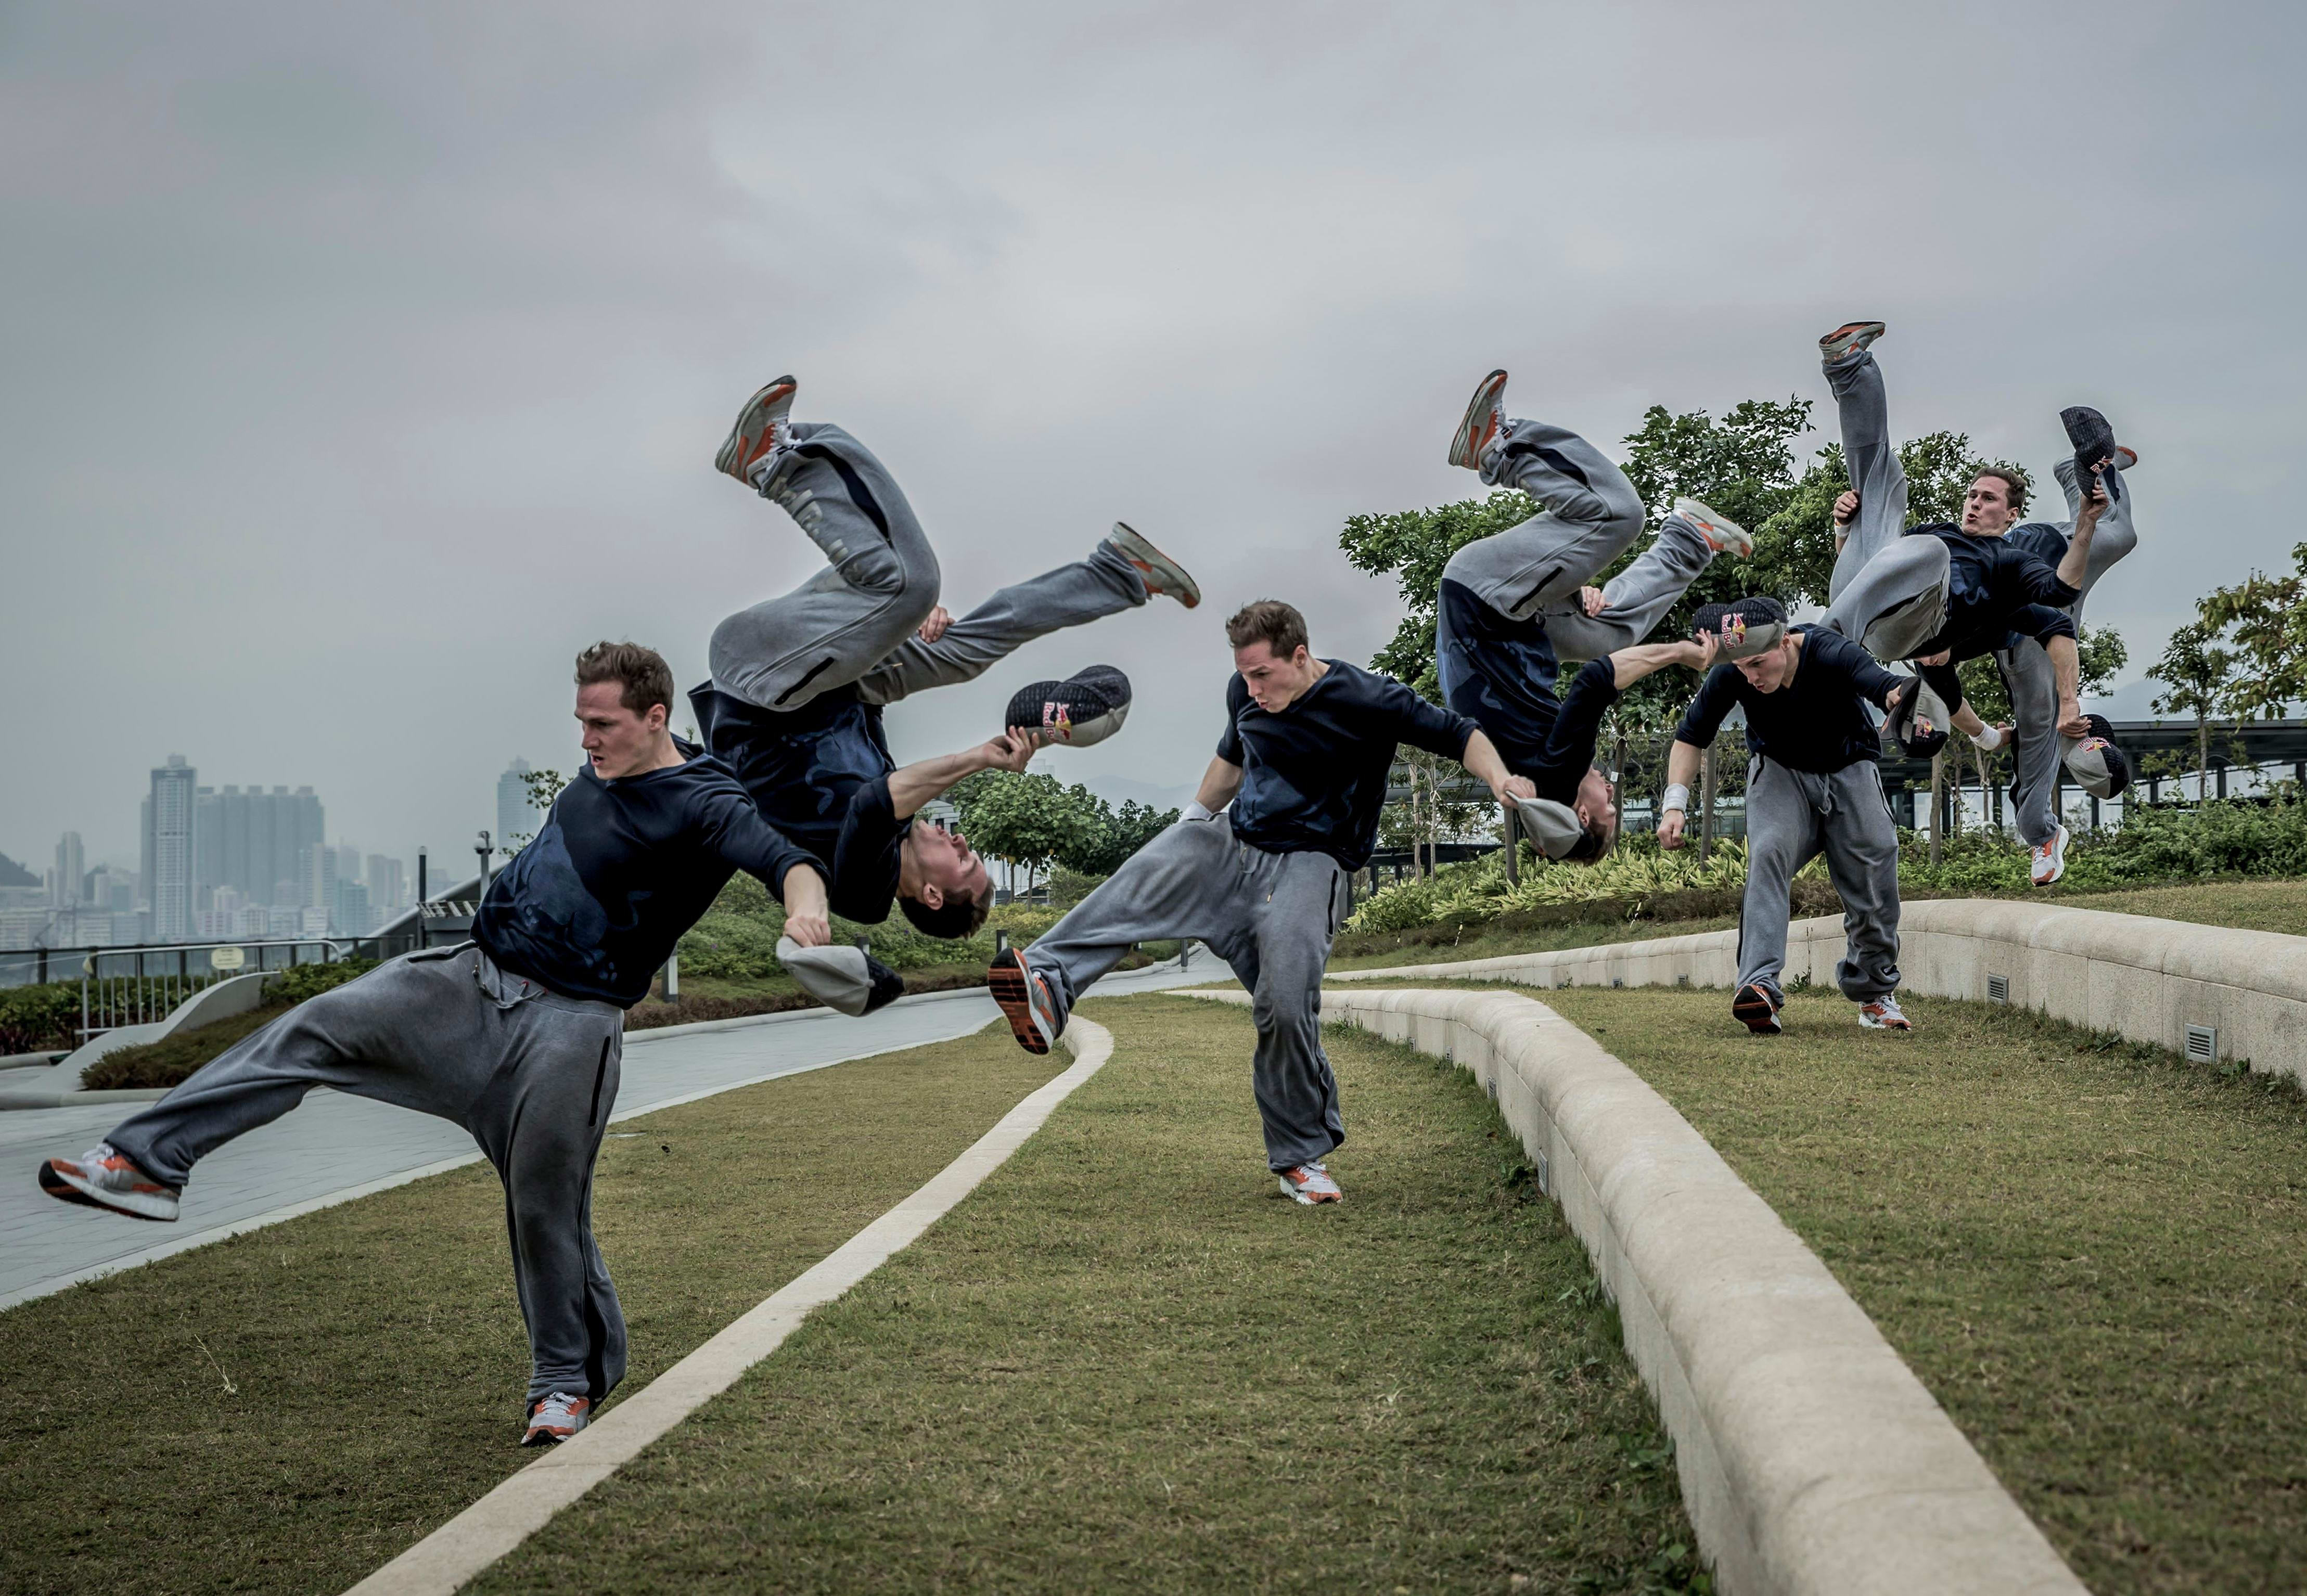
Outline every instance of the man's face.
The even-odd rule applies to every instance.
[[[1316,662],[1302,644],[1286,657],[1276,657],[1269,643],[1261,639],[1234,650],[1234,662],[1254,701],[1267,713],[1281,713],[1303,694],[1316,678]]]
[[[586,683],[578,692],[575,714],[582,729],[581,743],[596,775],[604,780],[616,780],[652,764],[658,754],[658,739],[666,725],[667,706],[653,704],[644,715],[627,708],[622,701],[623,688],[619,682]]]
[[[1793,638],[1789,636],[1764,653],[1735,662],[1736,667],[1751,685],[1759,691],[1766,693],[1777,691],[1785,686],[1794,671],[1796,648]]]
[[[1615,836],[1619,822],[1612,785],[1599,768],[1590,767],[1577,791],[1574,809],[1584,828],[1598,840],[1601,851],[1606,851]]]
[[[960,896],[982,902],[990,888],[990,876],[984,862],[958,830],[948,832],[925,819],[915,819],[904,845],[922,885],[919,893],[911,895],[930,908],[940,908],[948,898]]]
[[[1976,536],[2000,536],[2016,518],[2011,504],[2009,485],[1999,476],[1983,476],[1974,480],[1968,491],[1960,524],[1963,531]]]

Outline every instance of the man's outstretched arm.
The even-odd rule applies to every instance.
[[[1679,665],[1704,674],[1717,662],[1718,645],[1711,636],[1704,639],[1645,644],[1617,650],[1608,656],[1615,687],[1621,691],[1641,679],[1661,669]]]
[[[2110,502],[2101,479],[2095,475],[2076,517],[2066,552],[2057,568],[2058,579],[2067,587],[2080,591],[2087,577],[2089,550],[2098,521]]]
[[[1527,778],[1513,775],[1488,735],[1478,729],[1471,734],[1459,760],[1467,770],[1488,785],[1494,796],[1502,802],[1513,798],[1535,798],[1535,785]]]
[[[1208,819],[1230,803],[1237,794],[1243,779],[1243,768],[1220,756],[1214,757],[1202,779],[1193,804],[1199,813],[1188,811],[1185,818],[1195,819]]]
[[[893,812],[899,820],[911,818],[927,802],[937,797],[970,775],[991,768],[1021,773],[1035,751],[1033,741],[1015,728],[973,748],[901,767],[888,777]]]

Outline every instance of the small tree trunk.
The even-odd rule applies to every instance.
[[[1945,788],[1944,755],[1943,751],[1933,756],[1931,770],[1931,785],[1928,856],[1931,866],[1935,867],[1942,863],[1943,851],[1942,828],[1944,804],[1943,796]]]
[[[2198,725],[2199,764],[2198,799],[2199,804],[2208,799],[2209,763],[2208,751],[2208,723],[2201,708],[2197,708],[2196,716]]]
[[[1697,862],[1702,868],[1709,861],[1713,831],[1717,779],[1715,749],[1711,743],[1704,752],[1702,762],[1701,825],[1698,845]]]

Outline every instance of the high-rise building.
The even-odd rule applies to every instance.
[[[303,850],[299,856],[296,902],[302,906],[327,911],[333,906],[337,878],[337,850],[325,843],[315,842]]]
[[[372,908],[381,914],[396,913],[408,906],[407,887],[402,861],[382,854],[370,854],[366,862],[366,880]]]
[[[515,853],[538,830],[539,811],[532,802],[526,779],[532,768],[526,759],[514,759],[499,779],[497,786],[495,844],[506,857]]]
[[[50,902],[56,907],[76,906],[81,902],[86,871],[82,840],[79,833],[69,831],[63,834],[56,851],[55,864],[50,885]]]
[[[199,887],[210,892],[219,886],[232,886],[252,902],[304,907],[304,900],[293,896],[304,872],[304,852],[324,838],[324,810],[310,786],[297,789],[226,786],[219,791],[203,789],[200,794],[201,819],[197,862]],[[280,896],[279,883],[291,882],[290,896]]]
[[[362,936],[370,933],[374,928],[367,888],[359,881],[339,875],[335,881],[331,911],[331,931],[341,936]]]
[[[193,935],[196,772],[181,754],[169,754],[165,766],[150,770],[150,791],[147,799],[146,879],[156,939],[162,941],[186,940]]]
[[[337,848],[338,857],[336,871],[338,880],[359,883],[364,880],[364,858],[358,847],[351,843],[339,842]]]

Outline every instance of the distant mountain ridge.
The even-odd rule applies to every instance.
[[[0,887],[39,887],[44,885],[44,879],[4,854],[0,854]]]

